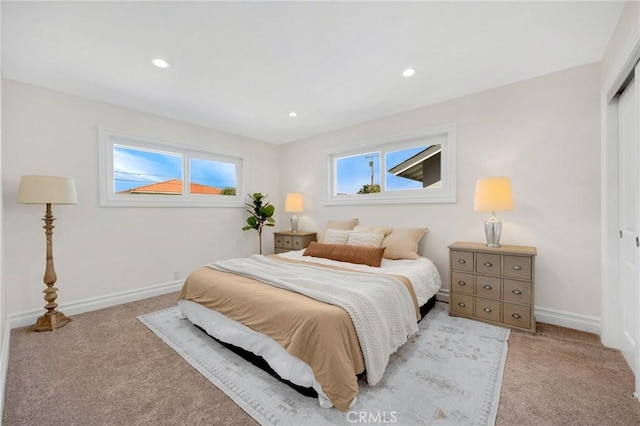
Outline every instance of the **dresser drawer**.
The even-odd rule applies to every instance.
[[[499,322],[501,321],[501,312],[502,304],[500,301],[480,298],[475,298],[475,317],[492,321]]]
[[[451,269],[454,270],[473,272],[474,268],[473,259],[474,252],[460,251],[453,250],[450,252],[451,264]]]
[[[470,295],[456,294],[455,293],[451,295],[451,303],[450,308],[452,313],[457,313],[466,315],[473,316],[474,312],[474,297]]]
[[[475,271],[478,273],[486,274],[501,275],[501,255],[497,254],[483,253],[476,253],[476,267]]]
[[[465,273],[455,272],[451,272],[451,292],[473,294],[474,290],[474,275]]]
[[[507,277],[519,278],[526,279],[531,279],[532,275],[532,258],[530,257],[508,255],[504,255],[504,270],[503,275]]]
[[[285,237],[276,235],[274,238],[274,244],[275,248],[284,248],[284,238]]]
[[[306,240],[310,239],[308,237],[300,236],[292,236],[292,247],[290,247],[294,250],[300,250],[308,245],[308,242],[306,245]]]
[[[505,278],[503,281],[503,300],[510,302],[521,303],[531,305],[531,282],[510,280]]]
[[[504,313],[503,318],[503,322],[506,324],[527,329],[531,328],[531,308],[528,306],[519,305],[515,305],[510,303],[503,303],[503,309]]]
[[[293,246],[293,237],[289,236],[284,236],[283,239],[283,247],[286,249],[291,250]]]
[[[475,293],[477,296],[495,299],[500,299],[501,295],[501,279],[498,277],[476,276],[475,279]]]

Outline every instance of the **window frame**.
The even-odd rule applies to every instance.
[[[328,176],[326,180],[325,199],[324,205],[390,204],[445,203],[456,203],[456,124],[449,124],[407,133],[397,134],[377,140],[365,142],[351,147],[327,151]],[[386,153],[422,145],[431,145],[441,143],[441,186],[437,188],[423,188],[396,190],[386,190],[386,175],[388,168],[386,164]],[[380,152],[381,171],[380,182],[382,191],[378,193],[362,194],[336,194],[337,174],[336,161],[340,158],[368,153],[374,151]],[[427,143],[422,143],[418,139],[425,139]]]
[[[214,151],[163,140],[156,138],[137,135],[99,127],[99,162],[100,206],[109,207],[119,206],[124,207],[245,207],[245,175],[246,159],[238,153]],[[119,145],[142,150],[148,150],[182,156],[183,184],[183,194],[179,195],[145,194],[119,194],[115,192],[114,183],[114,147]],[[213,195],[189,194],[190,173],[189,164],[191,158],[232,163],[236,165],[236,195]]]

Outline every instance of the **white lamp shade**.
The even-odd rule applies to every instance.
[[[287,193],[286,197],[285,206],[285,212],[289,212],[293,213],[302,212],[304,211],[304,206],[303,195],[299,193]]]
[[[18,203],[25,204],[77,204],[77,194],[74,178],[26,175],[21,176],[18,193]]]
[[[484,178],[476,180],[476,187],[474,205],[474,211],[493,211],[509,210],[513,209],[513,201],[511,188],[509,178],[505,177],[492,177],[490,178]]]

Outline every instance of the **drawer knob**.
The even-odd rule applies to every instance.
[[[487,267],[492,267],[493,265],[492,263],[487,261],[488,262],[484,262],[484,266]]]
[[[458,302],[458,306],[462,307],[466,307],[466,304],[462,302]]]
[[[459,281],[458,284],[458,285],[465,286],[466,284],[467,283],[463,281]]]
[[[300,242],[299,241],[295,241],[294,245],[295,244],[296,245],[300,245]]]
[[[522,268],[522,267],[518,265],[513,265],[513,269],[518,271],[523,269]]]
[[[520,295],[523,293],[519,290],[517,289],[514,289],[513,291],[512,289],[512,293],[516,295]]]
[[[492,309],[491,309],[487,307],[483,309],[486,313],[488,313],[492,312]]]
[[[459,259],[458,262],[460,264],[464,264],[467,262],[463,259]]]
[[[491,290],[492,288],[492,286],[488,284],[484,285],[483,288],[487,290]]]
[[[520,319],[522,318],[520,314],[516,313],[513,313],[511,316],[516,319]]]

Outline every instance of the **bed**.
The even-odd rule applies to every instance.
[[[300,388],[312,388],[317,394],[320,405],[345,411],[355,403],[358,391],[358,376],[365,374],[369,385],[376,385],[382,377],[390,355],[417,331],[417,324],[428,307],[433,305],[441,283],[438,271],[430,260],[424,257],[408,259],[381,259],[379,266],[314,256],[331,246],[353,253],[371,252],[374,248],[353,248],[327,240],[321,244],[315,243],[307,249],[268,256],[259,256],[215,262],[193,271],[186,280],[179,297],[178,305],[183,316],[221,342],[237,347],[263,358],[278,376]]]

